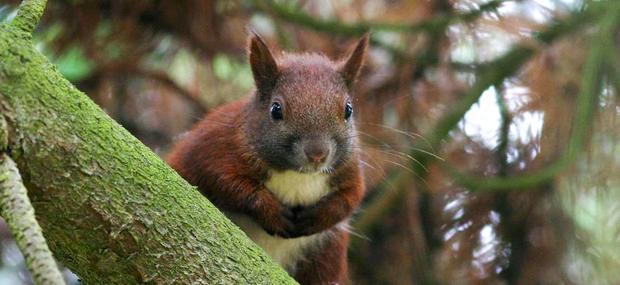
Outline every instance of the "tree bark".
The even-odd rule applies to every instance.
[[[25,260],[26,266],[31,274],[35,284],[58,285],[65,285],[62,275],[43,236],[42,231],[36,219],[32,205],[27,195],[27,191],[21,181],[21,177],[13,161],[3,153],[0,152],[0,214],[5,220],[7,225],[10,230],[15,241],[23,255]]]
[[[22,20],[0,26],[0,114],[7,120],[9,133],[8,144],[11,157],[16,161],[34,206],[36,215],[51,248],[57,258],[75,272],[88,284],[164,284],[171,283],[234,284],[294,284],[293,280],[204,197],[180,177],[157,156],[109,117],[90,100],[60,75],[55,67],[33,47],[29,31],[33,26]]]

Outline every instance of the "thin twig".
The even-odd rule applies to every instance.
[[[501,124],[499,132],[499,143],[495,152],[498,159],[498,163],[499,173],[500,176],[506,176],[508,172],[507,152],[509,143],[509,130],[512,123],[512,118],[505,99],[503,90],[499,85],[495,87],[497,88],[496,97],[497,104],[499,108],[501,119]]]

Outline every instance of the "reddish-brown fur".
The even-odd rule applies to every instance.
[[[301,284],[348,284],[347,248],[349,237],[348,232],[338,230],[332,238],[328,240],[320,247],[309,252],[306,259],[300,262],[296,271],[293,277]]]
[[[294,210],[281,203],[264,185],[269,176],[269,170],[274,169],[259,157],[249,139],[260,134],[255,122],[252,118],[258,100],[250,97],[223,106],[213,111],[176,144],[168,158],[168,162],[182,177],[195,186],[221,210],[246,214],[251,217],[269,233],[284,237],[295,237],[309,235],[328,230],[333,232],[320,246],[308,250],[304,260],[300,261],[295,272],[291,272],[297,281],[303,284],[342,284],[347,282],[347,266],[346,255],[348,240],[348,232],[334,226],[351,216],[363,197],[364,189],[363,180],[359,165],[357,147],[352,147],[350,154],[343,160],[329,177],[329,183],[334,191],[321,199],[316,204]],[[259,37],[255,35],[250,46],[251,54],[250,59],[257,84],[256,96],[263,96],[273,88],[273,78],[256,76],[260,74],[271,74],[275,77],[282,68],[286,68],[287,62],[279,62],[280,66],[273,66],[277,62],[271,58]],[[367,39],[364,38],[346,62],[339,64],[345,84],[349,88],[356,76],[365,51]],[[311,71],[319,74],[299,74],[289,80],[303,80],[322,76],[324,61],[314,62],[317,56],[311,55],[294,57],[298,64],[309,66],[317,65]],[[337,116],[331,112],[342,112],[343,108],[339,102],[336,107],[323,109],[324,116]],[[300,102],[311,106],[323,100],[332,100],[329,98],[316,98],[317,101]],[[307,114],[300,113],[293,115],[293,119],[308,120]],[[307,87],[322,95],[321,86]]]
[[[267,176],[268,169],[252,152],[246,141],[242,126],[244,121],[243,110],[248,100],[240,100],[217,109],[196,125],[193,130],[177,143],[168,158],[168,163],[183,177],[189,182],[197,187],[209,200],[222,209],[251,215],[267,230],[277,233],[285,232],[287,222],[284,218],[283,212],[287,210],[263,184]]]

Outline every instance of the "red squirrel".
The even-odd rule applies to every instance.
[[[348,220],[363,198],[364,186],[359,157],[359,150],[353,118],[353,86],[364,60],[368,43],[368,35],[362,37],[349,55],[338,61],[333,61],[322,55],[314,53],[281,53],[274,55],[260,36],[252,32],[248,47],[249,61],[256,86],[252,95],[213,110],[174,146],[167,159],[170,165],[191,184],[195,186],[301,284],[347,284],[347,270]]]

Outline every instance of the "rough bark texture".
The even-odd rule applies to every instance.
[[[26,264],[31,274],[35,284],[58,285],[64,285],[65,283],[57,265],[47,245],[41,229],[36,220],[34,211],[30,201],[27,195],[27,191],[23,185],[18,171],[14,162],[7,156],[3,153],[0,153],[0,214],[5,220],[17,244],[25,258]]]
[[[8,122],[10,155],[17,163],[50,247],[58,259],[78,274],[87,284],[188,283],[219,284],[290,284],[295,282],[203,197],[147,148],[112,120],[91,101],[61,76],[53,65],[34,49],[29,32],[9,24],[0,26],[0,113]]]

